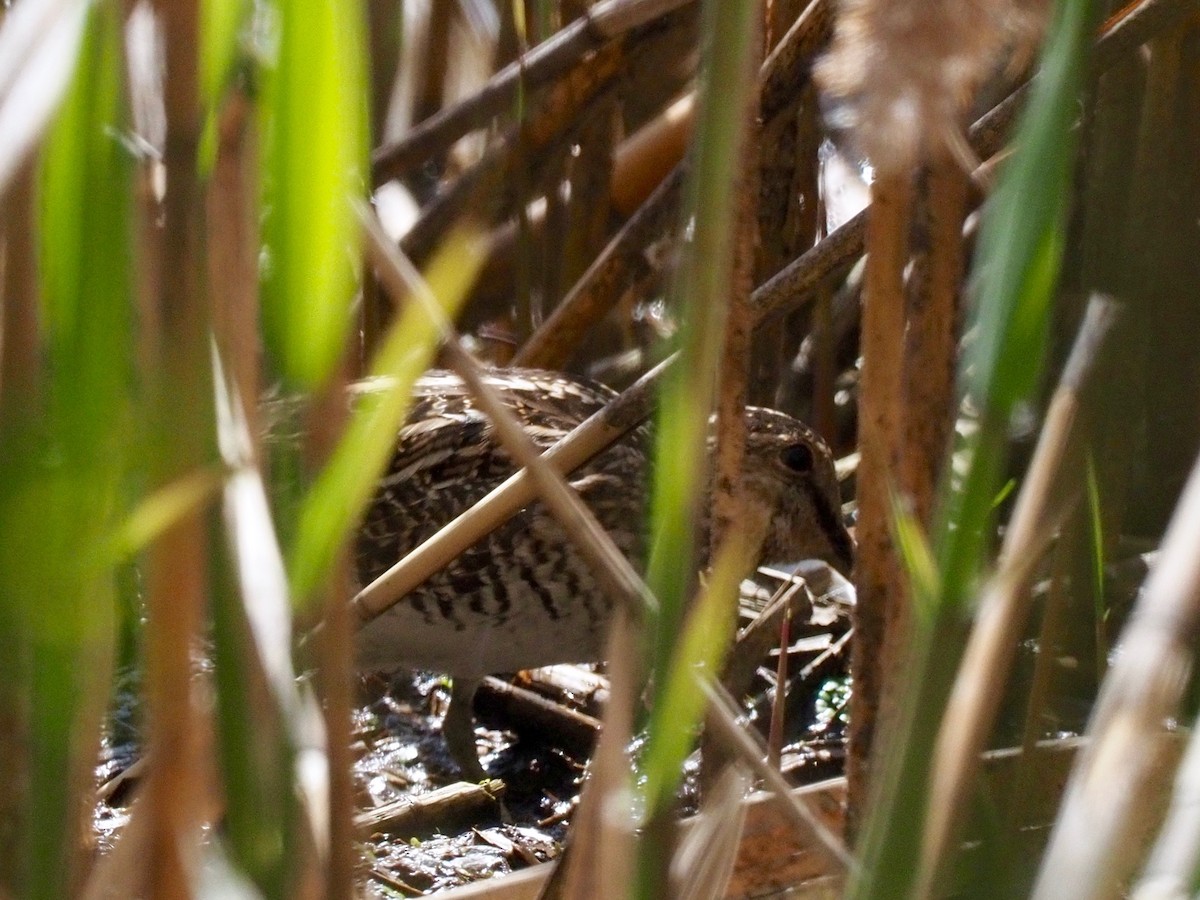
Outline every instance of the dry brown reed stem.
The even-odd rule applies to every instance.
[[[355,824],[360,833],[371,835],[385,834],[405,838],[439,831],[449,822],[477,820],[494,813],[506,787],[502,780],[487,780],[479,783],[456,782],[418,796],[402,796],[359,813],[355,818]]]
[[[780,769],[782,764],[782,751],[784,743],[784,729],[786,713],[786,691],[777,689],[773,699],[767,737],[768,763],[772,768]],[[791,617],[790,611],[783,616],[777,643],[779,652],[775,675],[775,685],[787,685],[789,680],[789,648],[791,644]]]
[[[196,154],[200,133],[197,79],[198,3],[162,2],[155,5],[163,30],[165,66],[163,84],[167,129],[164,157],[168,186],[162,208],[162,239],[159,271],[170,275],[160,279],[155,300],[161,330],[156,337],[152,386],[154,430],[159,440],[155,488],[202,464],[210,401],[207,390],[209,311],[202,286],[200,250],[203,225],[203,204],[196,174]],[[199,727],[197,707],[193,704],[191,658],[206,600],[206,532],[203,510],[195,510],[167,530],[151,550],[147,572],[146,684],[149,756],[153,763],[142,811],[151,819],[145,893],[150,898],[188,898],[192,895],[188,856],[199,840],[201,788],[196,777],[199,766],[195,736]]]
[[[619,145],[612,161],[612,207],[617,214],[627,218],[636,214],[651,195],[674,171],[686,154],[693,132],[695,93],[689,93],[673,103],[655,119],[627,138]]]
[[[804,68],[804,86],[795,93],[795,102],[760,124],[758,211],[759,238],[756,249],[755,285],[777,273],[800,254],[816,245],[826,232],[825,211],[821,198],[821,146],[825,136],[817,94]],[[811,325],[813,313],[796,312],[783,318],[778,327],[761,331],[752,343],[749,402],[770,406],[782,404],[780,373],[788,371],[799,333]],[[783,384],[794,381],[790,376]]]
[[[1093,398],[1087,391],[1099,382],[1096,372],[1121,309],[1108,297],[1093,298],[1051,404],[1031,463],[1006,532],[998,569],[983,591],[979,609],[943,719],[932,761],[928,809],[922,848],[918,895],[927,897],[957,845],[956,837],[971,797],[980,758],[993,727],[1003,692],[997,688],[1006,682],[1033,598],[1030,583],[1035,567],[1054,532],[1078,497],[1079,480],[1067,474],[1078,469],[1087,435],[1086,420]]]
[[[1078,900],[1121,896],[1122,885],[1136,864],[1146,816],[1162,812],[1159,802],[1175,770],[1165,728],[1182,714],[1200,631],[1200,554],[1196,554],[1196,536],[1200,531],[1200,461],[1196,462],[1163,539],[1160,559],[1144,586],[1132,616],[1118,642],[1121,652],[1116,656],[1104,682],[1086,734],[1090,740],[1077,761],[1032,895],[1039,900]]]
[[[716,562],[745,519],[745,495],[742,476],[747,430],[745,418],[749,395],[751,343],[754,321],[749,302],[754,283],[756,252],[758,242],[759,160],[760,151],[757,115],[758,102],[750,80],[738,125],[741,135],[734,189],[734,202],[728,237],[733,243],[724,326],[713,401],[716,416],[717,438],[712,471],[711,524],[708,547],[701,551],[702,557]],[[702,740],[703,761],[702,786],[706,793],[729,765],[730,753],[706,733]],[[746,63],[751,80],[761,69],[761,35],[756,31]],[[720,645],[727,648],[734,642],[737,618],[735,608],[730,610]],[[737,603],[736,591],[727,598],[732,605]]]
[[[1131,200],[1124,249],[1128,259],[1129,270],[1122,284],[1134,297],[1142,297],[1147,302],[1162,302],[1147,285],[1153,285],[1156,273],[1148,267],[1149,261],[1162,259],[1153,246],[1163,238],[1158,227],[1163,211],[1151,198],[1161,197],[1161,186],[1171,183],[1174,162],[1164,148],[1163,138],[1174,126],[1179,93],[1184,31],[1178,29],[1161,35],[1147,44],[1148,57],[1145,67],[1145,92],[1142,99],[1130,191]]]
[[[1168,813],[1141,875],[1129,894],[1134,900],[1154,900],[1164,898],[1187,897],[1192,890],[1193,875],[1200,860],[1200,825],[1197,821],[1197,815],[1200,810],[1200,734],[1193,728],[1177,773]]]
[[[1082,523],[1088,519],[1087,509],[1077,502],[1063,509],[1061,524],[1057,525],[1058,538],[1049,553],[1049,587],[1036,640],[1038,649],[1029,682],[1019,747],[1014,750],[1020,754],[1022,764],[1017,767],[1010,789],[999,804],[999,824],[995,834],[1001,853],[1012,853],[1005,843],[1019,839],[1021,832],[1029,823],[1029,811],[1038,797],[1045,793],[1047,785],[1042,765],[1046,757],[1038,742],[1046,730],[1047,717],[1052,714],[1053,690],[1061,669],[1061,657],[1050,648],[1062,647],[1068,639],[1071,625],[1068,606],[1072,587],[1070,570],[1078,553],[1078,546],[1086,537]],[[938,861],[939,870],[932,883],[946,883],[947,867]],[[977,771],[975,777],[977,782],[981,774]]]
[[[344,548],[337,556],[332,577],[325,594],[323,625],[318,647],[319,677],[326,742],[325,750],[329,772],[328,795],[328,859],[324,875],[326,900],[346,900],[356,895],[356,871],[359,859],[354,820],[356,805],[353,776],[354,755],[351,750],[353,734],[352,721],[354,702],[354,624],[350,602],[352,597],[349,557]]]
[[[1101,73],[1116,64],[1121,58],[1134,51],[1152,37],[1170,28],[1195,13],[1195,4],[1189,0],[1133,0],[1111,14],[1104,22],[1100,29],[1102,37],[1095,54],[1095,65]]]
[[[832,871],[845,872],[853,869],[857,864],[840,839],[826,827],[817,813],[793,793],[781,773],[766,762],[767,753],[751,730],[737,726],[737,704],[721,686],[705,676],[697,674],[697,679],[708,700],[707,728],[714,731],[729,746],[731,753],[748,764],[756,776],[761,779],[779,805],[781,811],[800,833],[811,836],[814,840],[814,845],[826,859]]]
[[[0,194],[0,423],[11,421],[15,414],[31,412],[40,407],[40,337],[35,238],[36,230],[33,225],[35,190],[35,167],[28,162],[15,173],[6,193]]]
[[[354,895],[358,854],[355,842],[354,812],[356,807],[352,774],[353,756],[351,752],[354,672],[354,622],[350,606],[352,577],[348,550],[344,545],[337,554],[332,571],[321,594],[321,620],[323,625],[317,649],[319,662],[318,679],[324,725],[328,773],[328,863],[323,874],[326,900],[347,900]],[[305,434],[309,436],[304,448],[306,468],[311,472],[319,472],[334,451],[347,419],[346,395],[348,361],[344,360],[306,411]]]
[[[811,83],[811,67],[816,55],[825,48],[833,32],[834,12],[831,0],[810,0],[805,9],[763,61],[760,96],[760,118],[766,122],[782,110],[792,105],[801,90]]]
[[[714,467],[712,521],[708,559],[717,560],[732,525],[742,517],[741,474],[745,452],[746,432],[745,412],[749,390],[749,358],[754,319],[749,303],[754,284],[755,248],[757,244],[757,207],[759,180],[756,164],[759,149],[753,95],[743,111],[740,163],[741,175],[737,179],[732,239],[734,243],[723,343],[717,376],[715,406],[717,421],[717,443]],[[731,641],[736,616],[729,616]],[[752,58],[749,62],[758,70],[758,63]]]
[[[676,224],[683,174],[681,164],[662,182],[622,228],[549,316],[517,352],[513,365],[555,368],[565,365],[584,336],[613,306],[646,247]],[[795,92],[809,82],[809,65],[828,36],[831,18],[828,9],[828,0],[814,0],[760,67],[760,115],[765,118],[778,112],[787,98],[794,99]],[[624,152],[631,153],[639,138],[635,135],[624,145]]]
[[[855,573],[857,593],[851,663],[855,684],[851,704],[846,771],[848,787],[848,824],[852,834],[865,808],[870,777],[870,757],[877,728],[890,712],[886,705],[901,683],[894,680],[891,693],[884,688],[890,674],[895,672],[909,633],[909,612],[891,535],[892,496],[902,443],[902,382],[905,317],[904,270],[908,260],[908,230],[912,188],[909,174],[882,174],[872,186],[872,201],[867,221],[867,256],[860,345],[863,363],[859,396],[859,463],[857,485],[859,516]]]
[[[586,14],[494,75],[481,90],[459,103],[444,109],[417,125],[401,140],[379,148],[372,153],[372,177],[375,184],[403,176],[407,171],[448,148],[464,134],[487,125],[493,117],[511,109],[518,91],[537,88],[574,69],[590,52],[602,49],[607,43],[688,3],[693,0],[604,0],[590,8]]]
[[[148,844],[151,837],[151,817],[145,814],[149,784],[144,781],[135,790],[132,800],[128,803],[129,817],[111,851],[97,856],[86,880],[75,895],[80,900],[111,900],[115,898],[147,896]],[[224,810],[218,787],[219,776],[216,767],[215,737],[210,717],[199,722],[200,733],[195,736],[199,765],[192,775],[197,783],[197,793],[200,798],[197,821],[201,827],[208,828],[220,820]],[[143,756],[139,764],[147,759]]]
[[[646,248],[676,221],[683,180],[683,167],[679,167],[658,186],[650,197],[625,224],[552,312],[520,348],[512,361],[513,365],[555,369],[565,365],[584,336],[608,311],[617,300],[631,270],[636,267]]]
[[[248,433],[254,443],[254,458],[261,460],[260,447],[259,405],[251,400],[261,395],[259,364],[258,301],[258,249],[260,245],[256,209],[257,190],[250,103],[243,93],[233,91],[217,119],[218,144],[216,158],[207,193],[207,276],[213,304],[213,331],[226,369],[243,401]]]
[[[796,13],[761,69],[759,102],[760,146],[757,162],[759,182],[757,215],[759,226],[754,278],[757,285],[817,243],[823,232],[823,205],[820,200],[820,146],[825,137],[816,89],[811,80],[811,62],[826,44],[832,29],[832,3],[827,0],[812,0],[796,11],[797,0],[767,4],[768,30],[777,31],[784,23],[779,17],[791,8]],[[752,402],[773,403],[780,370],[787,365],[785,357],[796,349],[787,345],[795,330],[790,324],[759,336],[755,343],[750,392]]]
[[[836,406],[836,380],[839,374],[836,357],[836,345],[844,333],[835,328],[834,305],[834,295],[831,287],[826,284],[819,286],[814,302],[810,333],[813,343],[810,367],[812,375],[811,406],[811,425],[820,434],[829,436],[832,441],[837,433]]]
[[[720,774],[714,786],[706,792],[704,802],[694,818],[695,825],[678,843],[678,848],[670,866],[668,889],[670,896],[679,900],[715,900],[726,896],[737,856],[746,819],[746,808],[742,801],[752,785],[749,773],[740,767],[726,767]]]
[[[639,635],[630,616],[618,607],[615,613],[607,650],[610,666],[610,698],[603,713],[603,727],[572,823],[572,842],[551,879],[558,882],[558,891],[547,890],[539,896],[544,900],[562,896],[568,900],[623,896],[632,882],[635,865],[635,854],[631,775],[627,751],[635,726],[634,718],[642,685],[641,649]]]
[[[863,254],[868,208],[850,219],[755,290],[750,301],[759,322],[799,308],[810,301],[822,284],[844,277]]]
[[[921,523],[928,527],[944,458],[948,449],[955,405],[955,379],[958,327],[961,318],[960,297],[964,256],[963,225],[966,214],[969,177],[954,160],[944,157],[929,162],[922,183],[919,221],[923,237],[918,240],[910,286],[908,327],[905,336],[903,382],[904,406],[904,450],[895,477],[906,502]]]
[[[625,57],[623,46],[619,41],[607,45],[574,70],[542,100],[536,113],[523,123],[512,126],[502,139],[491,145],[480,160],[422,209],[419,219],[400,241],[405,252],[418,260],[425,259],[452,222],[460,217],[464,210],[476,211],[499,192],[504,207],[523,202],[524,198],[515,196],[507,186],[519,167],[529,167],[554,144],[563,139],[573,126],[580,110],[612,88],[621,72]]]
[[[752,324],[746,306],[753,252],[753,218],[743,234],[738,235],[738,242],[745,255],[736,262],[747,267],[736,274],[746,290],[735,290],[735,297],[731,298],[716,398],[717,442],[714,465],[712,508],[712,525],[707,558],[716,560],[729,532],[742,518],[741,474],[745,452],[746,429],[745,414],[747,403],[749,373],[748,366]],[[735,619],[731,616],[728,623],[733,626]]]

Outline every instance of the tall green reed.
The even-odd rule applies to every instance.
[[[91,9],[71,82],[45,141],[37,184],[36,220],[40,302],[40,372],[22,384],[6,383],[5,391],[28,390],[26,397],[5,397],[6,416],[0,427],[3,462],[0,472],[0,656],[4,656],[6,716],[24,738],[15,765],[27,774],[19,804],[13,889],[29,897],[61,897],[80,874],[78,854],[81,801],[90,782],[102,709],[109,696],[115,617],[114,561],[107,538],[122,508],[131,421],[132,317],[128,301],[131,278],[129,159],[115,133],[123,119],[119,20],[113,4]]]

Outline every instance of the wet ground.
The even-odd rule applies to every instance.
[[[449,822],[421,833],[372,835],[366,839],[370,855],[368,895],[379,897],[404,896],[406,891],[445,888],[527,866],[557,856],[582,784],[589,750],[575,733],[570,741],[562,741],[562,730],[544,731],[542,723],[523,725],[504,698],[483,690],[476,700],[477,735],[485,771],[504,783],[503,802],[481,801],[470,821]],[[362,753],[355,771],[367,806],[434,792],[458,777],[438,728],[450,696],[447,682],[427,672],[367,680],[359,722]],[[791,622],[782,766],[795,785],[840,775],[844,748],[844,705],[848,697],[846,636],[849,628],[848,606],[831,597],[817,604],[805,621]],[[604,675],[571,667],[554,667],[550,684],[535,673],[516,676],[515,684],[585,715],[599,717],[602,711],[594,696],[603,692]],[[779,655],[777,649],[761,661],[746,699],[747,721],[765,736],[771,716]],[[685,812],[693,808],[697,797],[698,754],[689,759],[683,794]],[[747,596],[747,609],[766,600],[777,582],[767,577],[756,598]],[[629,753],[635,757],[639,749],[636,740]]]
[[[492,781],[484,788],[462,785],[439,728],[450,697],[449,682],[435,673],[407,672],[363,678],[355,718],[355,773],[364,856],[365,896],[395,898],[455,886],[552,859],[559,853],[584,776],[592,739],[591,725],[601,714],[606,682],[602,670],[556,667],[503,679],[524,690],[514,700],[497,685],[483,687],[476,698],[476,734],[484,768]],[[790,626],[782,765],[795,785],[840,775],[843,754],[844,706],[848,696],[847,678],[849,607],[839,598],[826,598]],[[138,756],[132,702],[115,710],[98,773],[102,799],[95,816],[96,837],[103,853],[119,832],[131,793],[130,767]],[[765,736],[772,713],[779,656],[777,648],[761,660],[746,696],[746,722]],[[744,591],[745,615],[768,599],[780,580],[762,576],[760,589]],[[699,760],[689,759],[683,797],[685,811],[694,806]],[[549,710],[526,711],[529,694],[551,701]],[[574,711],[575,715],[556,725],[558,706]],[[128,699],[137,693],[130,675],[122,693]],[[432,811],[423,808],[429,797],[439,801]]]

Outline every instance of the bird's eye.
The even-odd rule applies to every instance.
[[[786,447],[781,453],[781,460],[786,467],[792,471],[801,474],[807,474],[812,471],[814,464],[814,458],[812,450],[807,444],[800,443]]]

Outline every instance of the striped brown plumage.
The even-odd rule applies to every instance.
[[[536,501],[358,632],[359,665],[364,669],[421,668],[447,672],[463,686],[455,695],[468,696],[483,675],[556,663],[594,661],[601,655],[612,608],[585,561],[544,506]],[[356,541],[357,574],[364,586],[511,475],[515,468],[461,380],[449,372],[431,372],[417,382],[415,404]],[[851,542],[841,521],[838,490],[829,449],[807,426],[779,412],[750,408],[744,474],[748,498],[747,525],[764,533],[761,561],[785,562],[805,558],[822,558],[844,571],[850,566]],[[643,561],[649,437],[643,426],[568,477],[622,551],[640,567]],[[607,387],[544,371],[508,368],[487,375],[539,447],[547,448],[615,396]],[[470,742],[469,710],[459,710],[459,721],[446,725],[458,761],[478,775],[472,751],[454,743]]]

